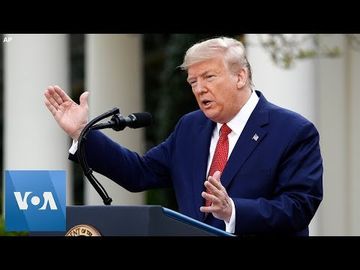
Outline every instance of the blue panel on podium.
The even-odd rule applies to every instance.
[[[66,232],[41,232],[31,233],[32,236],[41,235],[45,236],[54,235],[60,236],[66,234],[72,236],[90,236],[94,235],[109,236],[223,236],[235,236],[231,234],[216,228],[164,207],[151,205],[141,206],[112,206],[67,206],[66,211]]]
[[[234,236],[234,235],[219,229],[194,219],[182,214],[167,208],[163,207],[162,208],[163,210],[166,215],[170,217],[180,221],[180,222],[189,224],[194,227],[196,227],[204,231],[206,231],[214,235],[221,236]]]

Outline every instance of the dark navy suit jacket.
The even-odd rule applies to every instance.
[[[221,182],[234,202],[236,209],[236,221],[235,234],[279,234],[308,235],[308,226],[322,199],[322,159],[319,146],[319,135],[313,124],[298,114],[271,104],[260,92],[255,91],[260,98],[231,154],[221,177]],[[151,188],[166,187],[174,188],[180,212],[191,217],[225,230],[224,221],[215,218],[210,214],[206,216],[199,209],[204,203],[201,193],[204,189],[211,137],[215,124],[199,110],[185,115],[180,119],[171,135],[161,144],[151,149],[143,156],[129,150],[114,142],[99,131],[91,131],[85,145],[87,159],[90,167],[96,171],[106,176],[130,191],[137,192]]]

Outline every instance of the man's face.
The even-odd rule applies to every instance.
[[[215,122],[221,123],[225,123],[231,120],[239,111],[249,96],[247,92],[242,89],[244,89],[246,72],[242,69],[236,74],[229,71],[221,57],[217,57],[212,59],[193,64],[188,69],[188,78],[187,80],[191,87],[200,108],[208,118]]]

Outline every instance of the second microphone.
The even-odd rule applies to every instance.
[[[120,131],[124,129],[126,127],[135,128],[133,129],[138,128],[145,127],[151,125],[152,121],[152,117],[150,113],[146,112],[141,112],[137,113],[133,113],[125,117],[119,114],[114,115],[111,119],[111,120],[106,123],[102,123],[94,125],[91,129],[100,129],[111,128],[116,131]]]

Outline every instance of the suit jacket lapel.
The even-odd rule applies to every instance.
[[[215,123],[209,120],[207,120],[205,124],[199,127],[198,133],[194,136],[193,153],[192,168],[193,174],[193,191],[195,212],[197,213],[199,220],[203,220],[205,214],[199,211],[200,207],[204,204],[204,200],[201,195],[201,192],[204,191],[204,182],[206,178],[206,174],[208,158],[211,138]]]
[[[269,113],[266,108],[268,103],[261,93],[259,93],[260,99],[249,119],[246,125],[233,150],[221,177],[221,181],[224,187],[227,188],[244,163],[255,149],[265,137],[267,133],[267,125],[269,121]],[[204,124],[200,126],[194,138],[192,167],[193,183],[193,193],[195,212],[200,220],[205,221],[205,214],[199,211],[200,207],[204,204],[204,200],[201,195],[201,192],[204,191],[204,182],[206,178],[206,174],[209,151],[211,138],[215,123],[210,120],[206,120]]]
[[[266,136],[267,130],[266,126],[269,122],[269,118],[268,111],[263,108],[266,101],[262,96],[249,119],[236,144],[231,154],[221,177],[221,181],[223,186],[227,188],[233,179],[236,174],[240,169],[251,154]]]

